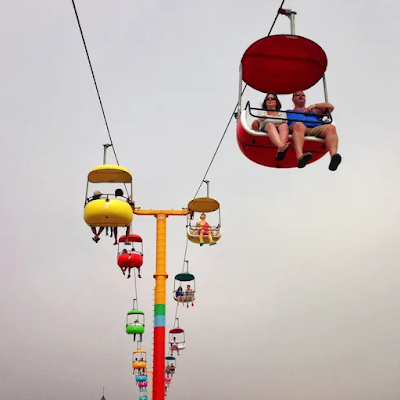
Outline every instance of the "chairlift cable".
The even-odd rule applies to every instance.
[[[194,196],[194,198],[196,197],[201,188],[215,158],[218,151],[220,147],[232,120],[235,115],[236,110],[238,106],[238,102],[237,102],[228,122],[228,123],[218,144],[213,156],[208,166],[199,186]],[[280,10],[281,10],[286,0],[282,0],[282,1],[279,7],[274,20],[268,33],[267,37],[270,36],[270,35],[277,20],[280,14]],[[241,94],[241,96],[242,96],[247,87],[246,83]]]
[[[185,265],[186,258],[188,246],[188,241],[189,241],[187,237],[186,239],[186,244],[184,253],[183,262],[182,273],[184,273]]]
[[[179,302],[178,304],[177,302],[175,316],[175,320],[176,320],[178,313]]]
[[[74,10],[77,22],[85,50],[89,65],[94,83],[103,116],[112,149],[118,166],[119,164],[120,166],[119,162],[114,146],[106,116],[105,112],[101,98],[100,93],[95,76],[91,61],[88,50],[83,32],[79,18],[76,6],[74,0],[72,0],[72,3]]]
[[[137,268],[134,268],[134,278],[135,294],[136,304],[136,305],[139,310],[138,299],[137,285],[136,278],[136,272]]]
[[[238,106],[238,102],[237,102],[224,131],[215,151],[209,164],[199,186],[193,198],[195,198],[199,192],[205,180],[213,162],[216,156],[224,138],[231,123],[234,117]],[[271,26],[267,36],[270,36],[271,33],[280,14],[280,12],[286,0],[282,0],[277,12],[274,20]],[[185,263],[187,254],[188,244],[188,239],[187,237],[183,260],[183,265],[182,272],[184,272]],[[179,302],[176,307],[174,326],[175,327],[176,320],[178,315]],[[246,83],[241,93],[241,97],[248,86]]]
[[[186,257],[188,246],[188,242],[189,242],[188,238],[186,238],[186,242],[184,254],[183,260],[183,264],[182,273],[184,273],[185,263]],[[179,303],[178,301],[176,308],[175,316],[175,320],[176,320],[178,313],[178,309]]]

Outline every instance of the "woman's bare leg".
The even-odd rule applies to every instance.
[[[286,123],[282,123],[278,128],[278,130],[281,142],[283,146],[283,150],[285,150],[288,146],[287,141],[288,143],[289,133],[289,128],[287,124]]]
[[[284,145],[282,142],[277,129],[275,125],[271,123],[268,123],[265,127],[264,129],[268,135],[272,143],[277,147],[279,151],[283,151],[284,149]]]

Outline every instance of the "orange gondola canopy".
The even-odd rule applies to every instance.
[[[304,37],[293,35],[273,35],[261,39],[253,43],[246,51],[243,56],[241,61],[242,67],[242,77],[243,81],[253,88],[264,93],[272,91],[278,94],[291,94],[298,90],[306,90],[315,85],[323,76],[327,67],[327,58],[323,49],[316,43]]]

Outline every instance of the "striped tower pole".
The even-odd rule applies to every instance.
[[[153,377],[152,400],[164,400],[165,394],[165,326],[166,318],[165,314],[166,292],[166,280],[168,276],[166,272],[166,214],[161,213],[156,215],[157,221],[156,248],[156,273],[154,274],[155,282],[154,317],[154,340],[153,363]]]
[[[154,304],[154,336],[153,363],[152,396],[152,400],[165,400],[165,348],[166,300],[166,280],[168,276],[166,272],[166,218],[169,216],[184,216],[188,214],[188,209],[176,210],[143,210],[139,208],[135,208],[134,213],[138,215],[151,215],[155,216],[157,221],[156,244],[156,271],[154,275],[155,281]]]

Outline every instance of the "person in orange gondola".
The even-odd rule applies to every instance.
[[[191,230],[191,234],[199,234],[200,243],[200,247],[204,245],[204,235],[208,235],[207,236],[209,240],[209,245],[215,245],[216,243],[213,239],[212,234],[212,230],[211,232],[210,226],[206,220],[206,215],[207,214],[203,213],[200,216],[200,221],[196,222],[196,229]]]
[[[289,146],[288,142],[289,132],[289,128],[286,122],[287,115],[285,111],[281,111],[281,104],[275,92],[268,91],[261,107],[264,111],[260,112],[260,118],[252,122],[252,129],[261,131],[267,133],[271,141],[278,149],[277,155],[275,159],[278,161],[282,161],[285,157]],[[279,117],[279,119],[273,117]],[[267,118],[272,117],[274,118]]]
[[[306,107],[306,96],[303,90],[298,90],[293,94],[292,99],[295,106],[292,110],[287,110],[288,124],[293,134],[293,138],[295,151],[298,162],[298,168],[304,168],[312,157],[312,153],[303,154],[303,147],[306,136],[312,136],[325,138],[325,145],[331,156],[331,160],[329,166],[329,170],[336,171],[343,158],[337,153],[338,147],[338,136],[334,124],[323,124],[321,118],[327,111],[332,112],[334,108],[332,104],[328,103],[318,103]],[[305,116],[305,113],[310,114]]]

